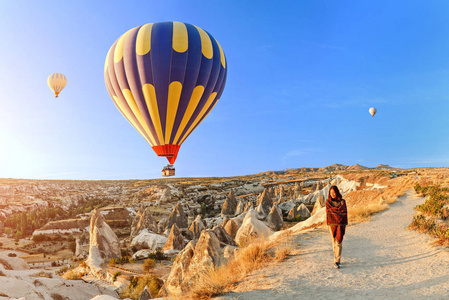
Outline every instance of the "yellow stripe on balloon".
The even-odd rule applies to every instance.
[[[114,53],[114,63],[117,63],[123,58],[124,48],[125,41],[128,34],[128,33],[133,29],[129,30],[124,34],[120,37],[116,45]]]
[[[136,53],[139,55],[144,55],[148,53],[151,49],[151,35],[153,23],[149,23],[151,24],[146,24],[141,27],[137,35],[136,42]]]
[[[137,125],[133,120],[131,116],[128,114],[120,100],[119,100],[117,96],[113,95],[115,96],[112,97],[115,104],[119,107],[121,112],[125,117],[131,124],[145,139],[151,146],[155,146],[151,142],[146,136],[140,129]]]
[[[180,99],[182,89],[182,85],[179,81],[175,81],[170,83],[167,101],[167,112],[166,119],[165,140],[165,144],[169,144],[171,135],[173,128],[178,107]]]
[[[155,145],[157,144],[154,139],[148,126],[148,125],[142,115],[136,103],[131,91],[128,89],[123,89],[122,91],[123,95],[132,111],[135,116],[142,127],[145,131],[152,142],[151,145]]]
[[[104,69],[104,73],[106,73],[108,66],[109,59],[111,51],[113,47],[111,47],[108,52],[108,53],[106,57]]]
[[[174,140],[174,144],[177,144],[178,141],[187,124],[194,112],[204,92],[204,87],[200,85],[196,86],[192,93],[188,106],[183,117]]]
[[[174,50],[180,53],[187,51],[188,47],[188,34],[187,29],[184,23],[178,22],[173,22],[173,50]]]
[[[202,47],[202,53],[206,58],[211,59],[213,56],[213,50],[212,43],[208,34],[202,29],[196,26],[195,26],[200,34]]]
[[[225,58],[224,53],[221,46],[218,42],[219,41],[214,40],[216,41],[219,48],[220,52],[221,63],[224,68],[226,68],[226,62]]]
[[[199,114],[191,125],[189,129],[184,136],[181,141],[178,145],[181,145],[184,141],[186,138],[195,127],[202,118],[208,109],[211,105],[215,98],[217,94],[215,91],[214,93],[212,93],[204,106]]]
[[[154,128],[155,128],[159,142],[157,145],[161,145],[165,143],[164,142],[160,118],[157,101],[155,90],[154,86],[150,84],[145,84],[142,88],[146,104],[152,120]]]

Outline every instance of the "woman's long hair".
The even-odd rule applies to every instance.
[[[339,191],[338,187],[334,185],[330,187],[328,195],[328,199],[326,200],[332,200],[332,198],[330,194],[331,190],[335,190],[334,191],[336,195],[336,199],[339,201],[343,200],[342,199],[342,196],[340,192]]]

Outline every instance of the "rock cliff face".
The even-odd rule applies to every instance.
[[[107,259],[112,258],[119,258],[121,255],[120,246],[120,242],[117,236],[105,221],[102,214],[99,210],[95,209],[91,217],[90,228],[90,239],[89,256],[86,262],[88,265],[94,268],[101,268],[101,264]]]
[[[73,219],[57,221],[51,221],[39,229],[38,229],[33,232],[33,236],[40,235],[68,234],[80,234],[87,231],[87,227],[89,226],[89,219]]]

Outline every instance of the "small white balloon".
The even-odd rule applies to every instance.
[[[373,107],[369,109],[369,113],[374,117],[375,114],[377,113],[377,109]]]

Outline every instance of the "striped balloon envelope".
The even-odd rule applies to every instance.
[[[211,34],[196,26],[190,24],[178,22],[165,22],[161,23],[152,23],[136,27],[128,31],[118,38],[109,51],[106,58],[104,70],[105,83],[110,96],[119,111],[149,143],[157,155],[166,157],[171,164],[175,162],[181,145],[210,112],[214,108],[222,93],[226,82],[227,68],[225,55],[220,45]]]
[[[67,81],[67,80],[66,76],[60,73],[54,73],[50,75],[47,80],[47,83],[50,89],[54,92],[55,96],[55,98],[57,98],[59,94],[66,85]]]

